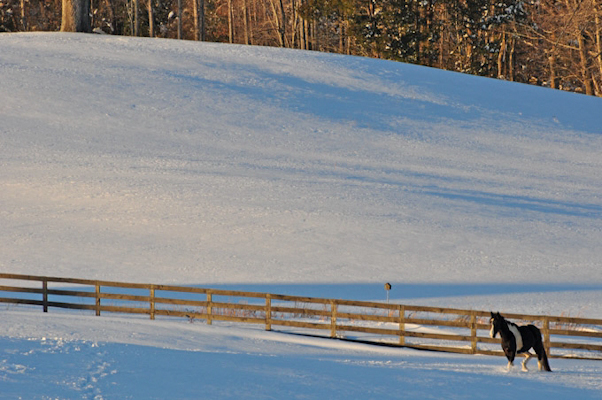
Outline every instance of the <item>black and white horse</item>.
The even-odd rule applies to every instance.
[[[527,362],[535,355],[529,352],[532,347],[537,354],[539,370],[551,371],[543,344],[541,332],[537,327],[533,325],[519,326],[504,319],[499,312],[495,314],[491,311],[491,327],[490,336],[494,339],[499,332],[501,339],[501,345],[508,360],[508,369],[512,368],[516,354],[522,354],[526,357],[522,364],[522,370],[527,371]]]

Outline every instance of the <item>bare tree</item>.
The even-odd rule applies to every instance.
[[[602,33],[601,8],[600,3],[596,0],[592,0],[594,7],[594,22],[595,26],[594,35],[594,39],[596,44],[595,49],[595,58],[597,65],[598,69],[599,79],[602,81]],[[598,96],[602,96],[602,82],[600,84],[597,80],[593,79],[593,82],[596,89],[596,93]]]
[[[91,32],[90,13],[90,0],[62,0],[62,13],[61,32],[83,32],[87,33]]]
[[[182,19],[183,13],[183,9],[182,0],[178,0],[177,3],[177,38],[182,40],[183,36],[183,23]]]
[[[234,43],[234,24],[233,17],[232,0],[227,0],[227,5],[228,29],[228,33],[229,43]]]
[[[27,31],[28,29],[28,24],[26,14],[25,4],[25,0],[21,0],[20,2],[21,18],[21,23],[24,31]]]
[[[154,32],[154,15],[152,3],[152,0],[148,0],[147,5],[148,10],[149,28],[149,37],[154,37],[155,33]]]
[[[205,29],[206,31],[205,24],[205,0],[194,0],[193,3],[194,32],[194,40],[205,41]]]
[[[602,0],[553,0],[531,1],[509,0],[502,2],[491,0],[145,0],[0,0],[0,31],[53,30],[87,32],[100,27],[108,33],[155,36],[232,42],[268,46],[278,46],[395,59],[441,68],[472,73],[594,95],[602,96]],[[146,13],[139,9],[140,5],[147,8]]]

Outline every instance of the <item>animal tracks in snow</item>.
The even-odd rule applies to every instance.
[[[40,339],[9,339],[4,341],[3,348],[0,352],[0,382],[8,383],[8,387],[3,387],[3,394],[10,395],[19,395],[18,390],[26,385],[34,384],[38,386],[41,377],[44,381],[42,390],[45,396],[64,395],[69,392],[75,398],[94,399],[103,399],[103,380],[117,372],[113,367],[113,363],[101,346],[94,342],[68,340],[61,338],[48,338],[44,337]]]
[[[0,360],[0,382],[8,381],[12,380],[12,375],[25,373],[29,368],[25,366],[20,364],[13,364],[6,361],[8,360]]]

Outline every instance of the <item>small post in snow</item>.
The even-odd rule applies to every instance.
[[[386,283],[384,287],[385,287],[386,292],[387,304],[389,304],[389,291],[390,291],[392,287],[390,283]]]

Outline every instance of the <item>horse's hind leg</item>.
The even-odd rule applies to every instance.
[[[547,356],[542,344],[541,348],[536,349],[538,354],[537,353],[538,359],[538,366],[540,371],[551,371],[551,369],[548,362]]]
[[[541,339],[535,343],[535,344],[533,348],[537,354],[538,360],[538,366],[540,371],[544,370],[545,371],[551,371],[548,360],[546,352]]]
[[[536,355],[533,354],[529,351],[525,352],[527,353],[523,353],[523,354],[525,358],[523,362],[522,363],[522,370],[524,371],[528,371],[527,364],[530,359]]]

